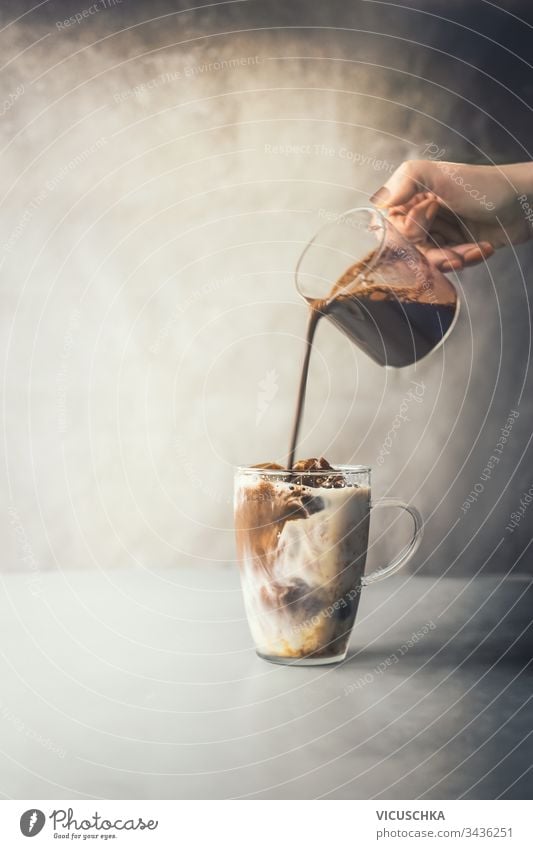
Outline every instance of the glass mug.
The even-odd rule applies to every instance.
[[[328,221],[306,246],[297,264],[296,273],[296,287],[307,303],[311,303],[375,361],[383,366],[401,367],[412,365],[440,346],[451,331],[457,319],[460,302],[454,285],[411,243],[404,238],[381,212],[371,207],[360,207],[338,215],[331,213]]]
[[[300,472],[238,467],[235,478],[235,522],[237,550],[246,614],[258,655],[271,662],[292,665],[315,665],[336,663],[345,659],[362,588],[396,573],[414,555],[422,536],[422,519],[417,509],[394,498],[385,498],[372,505],[370,495],[371,469],[365,466],[339,466],[332,470]],[[409,543],[386,568],[364,575],[371,511],[381,507],[400,508],[410,514],[413,524],[413,534]]]

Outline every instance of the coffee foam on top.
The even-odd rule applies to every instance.
[[[296,461],[290,469],[301,483],[312,487],[341,488],[347,485],[344,475],[333,467],[329,463],[325,458],[321,457]],[[268,463],[257,464],[252,467],[259,470],[285,472],[290,470],[274,462],[266,462]],[[324,472],[324,474],[315,474],[318,472]]]
[[[416,302],[447,306],[455,306],[454,294],[449,282],[437,269],[431,266],[423,254],[419,252],[416,257],[393,245],[380,251],[376,249],[349,267],[334,285],[326,301],[316,302],[325,311],[330,302],[347,298],[367,298],[373,300],[397,300],[403,302]],[[408,275],[409,285],[404,282]]]

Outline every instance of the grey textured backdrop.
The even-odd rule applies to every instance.
[[[183,562],[232,564],[231,467],[285,455],[306,313],[293,288],[293,267],[303,245],[320,223],[320,209],[339,210],[363,203],[405,157],[420,157],[429,143],[445,148],[445,158],[501,162],[531,159],[531,71],[526,62],[529,26],[484,2],[405,4],[362,2],[238,2],[184,12],[185,4],[120,2],[90,7],[79,2],[46,3],[27,15],[30,3],[1,4],[5,24],[21,14],[3,33],[0,241],[2,290],[1,345],[5,435],[0,540],[4,570],[105,569],[138,562],[148,569]],[[374,492],[412,498],[427,516],[426,538],[412,567],[423,573],[529,570],[530,511],[512,534],[504,528],[531,483],[530,311],[527,290],[533,255],[530,245],[507,251],[456,280],[464,298],[459,324],[445,348],[418,368],[390,374],[376,366],[329,326],[319,329],[301,454],[326,454],[331,460],[374,464]],[[512,409],[519,412],[499,463],[466,513],[461,506],[478,483]],[[409,403],[409,414],[380,465],[380,452],[412,380],[423,386],[422,401]],[[506,4],[507,11],[527,17],[527,4]],[[372,556],[384,559],[387,547],[381,543]]]

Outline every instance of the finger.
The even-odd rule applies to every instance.
[[[425,198],[424,200],[412,206],[404,217],[399,219],[393,216],[394,223],[401,232],[410,242],[417,243],[427,241],[430,236],[429,232],[439,208],[439,204],[431,198]]]
[[[479,243],[472,242],[454,246],[453,249],[449,247],[440,248],[419,247],[430,262],[443,270],[457,270],[462,267],[475,265],[489,258],[495,251],[494,247],[490,242],[483,241]]]
[[[418,192],[408,201],[406,203],[389,207],[389,214],[406,214],[415,206],[425,201],[432,200],[436,200],[436,198],[432,193],[424,192]]]
[[[423,251],[429,262],[444,271],[459,270],[464,267],[464,261],[462,256],[449,248],[427,248]]]
[[[432,184],[432,174],[436,164],[428,160],[410,160],[401,164],[383,186],[374,193],[369,200],[377,206],[388,208],[406,203],[419,193],[431,192]]]
[[[464,265],[470,266],[481,262],[493,255],[495,250],[493,246],[490,242],[483,241],[479,243],[467,243],[460,245],[454,246],[453,251],[462,258]]]
[[[444,272],[449,271],[457,271],[461,270],[464,266],[462,262],[455,259],[451,260],[444,260],[439,264],[439,269]]]

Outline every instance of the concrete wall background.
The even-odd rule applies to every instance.
[[[293,286],[293,267],[303,245],[320,223],[318,209],[339,210],[363,203],[405,157],[421,156],[428,142],[446,148],[446,159],[516,161],[531,158],[530,68],[526,66],[528,27],[516,18],[532,14],[525,3],[498,10],[481,3],[427,3],[408,9],[380,3],[237,3],[177,14],[185,5],[123,2],[67,26],[60,22],[83,11],[81,3],[48,3],[24,16],[30,4],[3,4],[1,41],[4,55],[1,131],[2,200],[0,205],[1,321],[4,451],[0,537],[3,569],[105,569],[136,562],[148,568],[183,561],[232,563],[231,494],[233,465],[285,455],[306,315]],[[326,454],[333,462],[374,463],[374,493],[414,499],[427,517],[426,539],[412,567],[426,573],[531,570],[527,551],[533,510],[512,534],[504,529],[532,481],[529,281],[533,257],[531,244],[500,253],[489,265],[464,273],[458,281],[464,300],[460,321],[446,348],[416,369],[387,374],[328,326],[319,329],[301,454]],[[467,513],[461,507],[481,475],[512,409],[519,412],[500,463]],[[425,386],[421,404],[413,403],[382,466],[376,460],[411,380]],[[396,539],[375,546],[375,563],[397,544]]]

